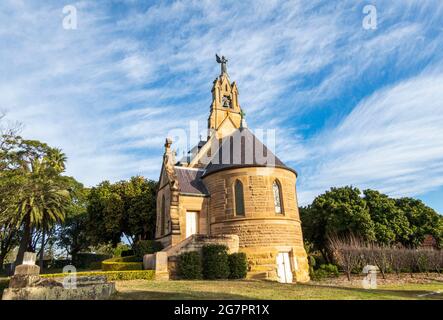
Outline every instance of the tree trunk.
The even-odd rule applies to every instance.
[[[45,238],[45,231],[43,228],[42,233],[41,245],[40,252],[39,264],[40,266],[40,272],[44,271],[43,270],[44,264],[44,256]]]
[[[4,266],[4,262],[5,258],[6,255],[0,254],[0,270],[3,270]]]
[[[28,250],[30,241],[31,241],[31,230],[30,221],[30,217],[29,214],[25,220],[23,228],[24,228],[23,236],[20,242],[20,244],[19,248],[15,262],[15,266],[21,265],[23,263],[24,253]]]
[[[326,263],[331,263],[329,257],[327,253],[324,249],[321,249],[319,250]]]

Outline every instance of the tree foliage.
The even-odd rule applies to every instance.
[[[64,177],[71,193],[71,200],[65,210],[66,214],[64,222],[59,224],[56,235],[56,242],[58,246],[66,251],[66,253],[75,258],[76,254],[89,248],[90,244],[87,234],[87,201],[89,190],[80,183],[71,177]]]
[[[318,250],[329,260],[327,256],[327,250],[328,238],[334,235],[343,236],[350,234],[357,234],[362,238],[366,240],[375,240],[374,224],[370,216],[368,207],[364,200],[360,197],[360,193],[359,189],[351,187],[344,187],[342,188],[333,188],[315,199],[312,204],[307,207],[300,209],[304,237],[314,245],[314,249]]]
[[[87,218],[87,233],[93,244],[97,245],[105,243],[110,243],[115,246],[120,242],[122,236],[125,236],[133,243],[138,240],[142,240],[153,239],[155,230],[156,204],[156,182],[138,176],[132,178],[128,181],[122,181],[112,184],[107,181],[103,182],[96,187],[91,189],[88,197]]]
[[[0,206],[1,214],[0,218],[1,228],[15,234],[21,232],[20,246],[17,256],[16,263],[21,263],[25,251],[32,248],[32,237],[34,231],[47,230],[57,222],[63,221],[66,207],[70,200],[70,195],[65,182],[61,175],[65,168],[66,157],[59,149],[50,147],[46,144],[35,140],[26,140],[12,132],[1,136],[0,147],[0,196],[1,202]]]
[[[330,252],[328,252],[328,239],[333,236],[344,237],[354,235],[363,241],[375,241],[381,245],[388,245],[399,244],[409,247],[417,247],[422,243],[426,235],[431,235],[436,239],[439,246],[443,246],[443,217],[419,200],[408,198],[393,199],[375,190],[364,190],[363,195],[357,187],[332,188],[323,194],[316,197],[311,205],[300,208],[300,213],[305,241],[313,244],[314,250],[318,250],[330,261]]]
[[[368,206],[371,218],[374,223],[374,227],[375,237],[378,242],[385,245],[390,245],[396,243],[406,243],[411,235],[412,233],[409,221],[404,211],[398,207],[395,200],[390,198],[386,195],[376,191],[367,189],[363,191],[364,199]]]

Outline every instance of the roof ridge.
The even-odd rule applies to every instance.
[[[184,167],[182,166],[174,166],[174,168],[178,169],[189,170],[202,171],[205,169],[199,168]]]

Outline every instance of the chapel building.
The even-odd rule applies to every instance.
[[[221,74],[213,82],[207,139],[200,141],[181,161],[176,161],[175,152],[171,147],[172,143],[171,139],[166,140],[157,198],[156,240],[161,241],[170,257],[180,253],[192,242],[197,243],[201,238],[231,241],[236,238],[237,243],[233,250],[247,253],[249,267],[248,276],[252,278],[259,277],[277,280],[281,282],[309,282],[308,263],[303,241],[296,190],[297,174],[295,170],[287,166],[277,157],[248,129],[238,98],[239,94],[236,82],[231,82],[226,67],[227,59],[217,57],[217,62],[221,63]]]

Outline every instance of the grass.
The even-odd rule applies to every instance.
[[[443,282],[440,278],[426,283],[397,283],[383,284],[374,290],[367,290],[355,285],[351,286],[344,282],[334,283],[330,281],[320,282],[312,282],[308,284],[282,284],[270,281],[249,280],[227,281],[181,281],[174,280],[166,281],[140,280],[116,281],[117,293],[113,299],[134,300],[165,300],[192,299],[196,300],[213,299],[219,300],[228,299],[267,299],[290,300],[329,300],[333,299],[342,300],[393,300],[415,299],[420,300],[443,300]],[[7,277],[0,277],[0,294],[7,285]]]
[[[117,293],[114,298],[118,299],[141,300],[159,300],[194,299],[198,300],[211,299],[239,299],[304,300],[310,299],[319,300],[358,300],[363,299],[378,300],[431,299],[443,300],[443,283],[437,282],[422,284],[384,285],[376,289],[368,290],[361,288],[324,285],[320,283],[300,284],[281,284],[276,282],[252,280],[228,281],[151,281],[136,280],[132,281],[117,281]],[[433,293],[437,291],[441,293]]]

